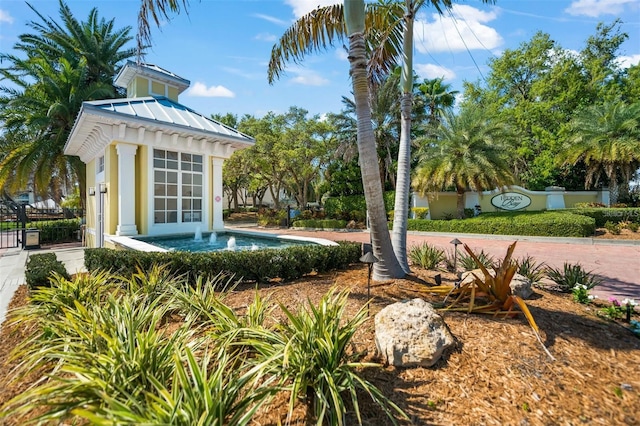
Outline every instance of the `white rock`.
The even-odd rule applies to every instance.
[[[377,348],[386,363],[399,367],[430,366],[436,363],[446,349],[456,342],[442,318],[436,311],[431,304],[421,299],[414,299],[409,301],[395,303],[384,308],[375,317],[375,339]]]

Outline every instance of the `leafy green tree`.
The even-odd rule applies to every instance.
[[[242,189],[246,188],[248,184],[247,164],[246,157],[244,154],[245,150],[240,150],[233,153],[230,158],[225,161],[223,169],[223,188],[227,195],[229,201],[230,207],[235,210],[238,210],[239,206],[238,196]]]
[[[485,112],[478,108],[468,107],[461,110],[458,116],[450,112],[445,115],[445,120],[437,130],[432,144],[424,144],[424,149],[420,154],[422,159],[416,172],[413,183],[414,188],[423,195],[433,191],[441,191],[453,187],[457,194],[457,218],[464,218],[464,194],[467,189],[478,191],[487,190],[514,183],[514,177],[505,155],[503,141],[508,135],[508,129],[499,121],[488,119]]]
[[[593,184],[597,184],[602,175],[607,178],[611,194],[611,202],[616,204],[618,193],[618,182],[622,182],[626,189],[635,172],[640,166],[640,101],[630,105],[620,101],[614,101],[585,108],[578,113],[571,122],[571,137],[565,145],[562,157],[565,163],[574,164],[579,161],[583,161],[587,166],[587,179],[585,183],[586,188]]]
[[[59,198],[63,191],[77,181],[82,195],[85,189],[85,168],[79,158],[64,156],[63,149],[78,112],[83,101],[114,97],[116,93],[112,80],[118,65],[133,55],[135,51],[124,47],[131,40],[129,26],[116,30],[114,20],[99,19],[97,9],[92,9],[86,21],[81,22],[76,19],[64,2],[60,2],[60,25],[50,18],[46,18],[33,9],[42,22],[31,21],[29,25],[35,33],[22,34],[14,47],[21,55],[0,54],[0,61],[7,66],[0,69],[1,81],[11,83],[0,87],[0,120],[5,130],[2,147],[6,154],[0,163],[0,186],[14,190],[32,183],[37,194]]]
[[[250,176],[244,183],[259,195],[268,188],[274,200],[276,208],[280,207],[280,194],[282,189],[292,195],[300,206],[304,206],[309,202],[314,187],[322,172],[336,148],[337,143],[331,123],[320,120],[319,115],[309,118],[306,110],[292,106],[286,114],[269,113],[262,118],[247,116],[243,117],[238,124],[238,129],[253,136],[257,143],[242,156],[246,158],[244,170]]]
[[[585,47],[578,53],[565,50],[548,34],[539,32],[529,41],[522,44],[516,49],[508,49],[501,56],[490,61],[491,70],[485,83],[465,83],[465,104],[481,105],[489,114],[495,114],[522,136],[510,144],[513,152],[512,167],[519,181],[530,189],[542,189],[547,186],[557,185],[572,189],[584,188],[587,172],[585,162],[559,164],[556,160],[564,149],[564,142],[570,133],[568,126],[576,111],[590,105],[601,105],[608,100],[624,99],[633,83],[632,74],[620,68],[617,63],[617,52],[627,36],[619,31],[620,21],[615,21],[609,25],[599,24],[594,35],[585,40]]]

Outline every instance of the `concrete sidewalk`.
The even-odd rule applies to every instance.
[[[58,247],[34,250],[24,250],[16,248],[0,252],[0,325],[4,322],[9,304],[15,292],[19,286],[26,283],[25,276],[25,268],[29,255],[40,253],[54,252],[58,260],[62,261],[70,274],[86,271],[84,267],[84,248],[75,246],[67,247]]]

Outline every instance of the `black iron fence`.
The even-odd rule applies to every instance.
[[[84,214],[83,209],[68,209],[64,208],[46,209],[34,208],[28,205],[17,204],[11,201],[1,200],[0,205],[0,248],[8,248],[23,247],[27,244],[28,236],[35,236],[35,240],[41,245],[53,244],[67,242],[80,241],[82,237],[81,232]]]

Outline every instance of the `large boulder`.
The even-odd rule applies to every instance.
[[[413,367],[418,366],[429,367],[435,364],[440,358],[445,350],[454,344],[455,340],[442,318],[428,302],[417,298],[412,300],[395,303],[384,308],[375,317],[375,340],[377,348],[386,363],[400,367]]]
[[[525,277],[516,273],[513,277],[510,284],[512,294],[518,296],[523,299],[528,299],[533,294],[532,283]],[[473,269],[475,270],[464,272],[461,276],[461,285],[471,283],[475,280],[473,274],[484,282],[485,278],[481,269]],[[491,267],[488,270],[491,276],[495,276],[495,272]]]

